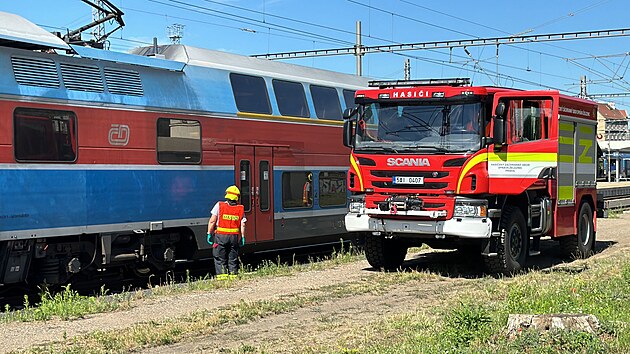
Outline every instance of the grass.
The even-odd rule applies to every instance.
[[[610,257],[584,260],[585,265],[579,272],[533,271],[509,278],[482,278],[446,286],[441,292],[432,287],[423,292],[422,287],[427,280],[444,280],[441,276],[427,272],[372,273],[359,280],[316,289],[306,294],[271,300],[245,301],[209,311],[200,311],[184,317],[138,324],[121,331],[100,331],[77,337],[43,348],[32,348],[32,352],[92,352],[99,353],[126,352],[176,343],[200,336],[210,336],[216,333],[216,329],[251,322],[264,317],[295,312],[299,308],[310,307],[337,299],[368,294],[384,297],[403,283],[417,284],[418,289],[416,301],[410,301],[406,311],[371,321],[356,318],[341,322],[325,312],[309,329],[311,335],[333,331],[343,335],[332,335],[332,339],[315,343],[302,340],[292,344],[291,352],[314,353],[324,352],[347,353],[630,353],[630,259],[627,252],[619,252]],[[535,314],[578,313],[593,314],[599,319],[601,327],[596,334],[567,330],[538,331],[526,329],[514,339],[507,339],[505,328],[508,316],[515,313]],[[309,268],[308,264],[298,266],[294,270],[280,262],[264,263],[251,273],[239,275],[242,278],[261,276],[283,276],[295,271],[318,269],[319,265]],[[245,342],[231,352],[239,353],[258,353],[267,350]],[[353,257],[341,252],[325,262],[346,262]],[[426,305],[427,295],[439,300]],[[229,287],[230,282],[214,282],[208,278],[209,283],[219,283]],[[203,282],[191,282],[197,289]],[[284,345],[283,338],[278,338],[280,345]]]
[[[4,313],[0,313],[0,323],[15,322],[46,321],[55,318],[63,320],[73,320],[91,314],[115,311],[132,307],[134,301],[143,298],[204,291],[211,291],[216,289],[236,287],[243,282],[236,281],[217,281],[209,275],[194,279],[187,271],[186,281],[180,283],[170,280],[164,283],[152,286],[147,290],[128,291],[108,296],[106,288],[102,287],[99,294],[95,296],[85,296],[80,294],[67,285],[59,292],[54,292],[44,287],[41,292],[41,302],[32,305],[27,295],[24,299],[23,309],[13,311],[6,305]],[[364,257],[351,246],[347,246],[341,241],[339,249],[334,249],[330,256],[310,260],[306,263],[298,263],[294,258],[291,263],[283,262],[278,258],[276,262],[267,260],[253,269],[249,266],[244,267],[238,277],[239,281],[268,277],[287,276],[308,271],[329,269],[339,265],[356,261]]]
[[[80,318],[90,314],[112,311],[129,307],[130,297],[122,294],[106,297],[106,290],[102,287],[99,295],[95,296],[86,296],[80,295],[68,285],[59,292],[53,293],[47,288],[42,288],[41,301],[36,306],[32,306],[27,295],[24,296],[23,309],[11,311],[6,304],[5,312],[0,317],[0,323],[20,321],[24,322],[35,321],[46,321],[55,318],[59,318],[63,320],[70,320]]]
[[[626,255],[603,261],[578,274],[532,272],[511,278],[481,282],[478,289],[468,289],[468,293],[453,293],[455,299],[442,306],[428,310],[419,307],[408,313],[393,316],[354,330],[362,340],[336,344],[337,348],[323,347],[314,350],[343,353],[470,353],[630,353],[630,269],[630,262]],[[513,340],[507,338],[505,328],[509,313],[534,314],[581,313],[595,315],[602,325],[597,334],[568,330],[537,331],[525,330]]]

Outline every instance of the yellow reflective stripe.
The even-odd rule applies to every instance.
[[[579,141],[579,145],[584,147],[584,149],[582,153],[579,157],[578,159],[578,163],[584,163],[588,164],[593,163],[593,159],[592,156],[587,156],[588,151],[592,148],[593,144],[593,141],[589,139],[580,139]]]
[[[239,228],[229,228],[217,227],[217,232],[220,232],[235,233],[239,232]]]
[[[559,162],[566,163],[573,163],[574,161],[573,156],[571,155],[559,155],[558,158]]]
[[[351,153],[350,157],[350,161],[351,165],[355,172],[359,180],[359,183],[360,191],[364,191],[364,187],[362,177],[357,163],[353,155]]]
[[[573,200],[573,198],[574,190],[572,186],[559,186],[558,189],[558,199],[561,200]]]
[[[559,130],[562,131],[566,131],[573,132],[573,123],[560,122],[559,125]]]
[[[488,161],[492,161],[494,162],[507,160],[517,162],[555,162],[557,158],[557,153],[524,153],[490,153],[488,157]]]
[[[589,135],[593,134],[593,127],[591,126],[580,126],[579,131],[580,129],[580,133],[584,134]]]
[[[463,166],[461,174],[459,176],[456,190],[456,194],[460,192],[462,182],[465,175],[470,170],[479,163],[486,162],[488,158],[486,152],[481,154],[474,157],[470,160]]]
[[[559,139],[559,144],[568,145],[573,145],[574,143],[574,139],[571,137],[566,137],[560,136]]]

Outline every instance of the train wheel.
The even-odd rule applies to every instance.
[[[381,236],[367,235],[365,242],[365,252],[368,263],[375,269],[395,270],[401,266],[405,258],[407,251],[407,246],[395,239],[387,239]]]
[[[589,257],[593,253],[595,242],[595,237],[593,215],[592,209],[588,203],[582,203],[577,220],[577,235],[567,236],[560,238],[560,245],[562,254],[566,257],[574,259]]]
[[[503,214],[500,225],[501,235],[498,241],[498,245],[497,256],[484,256],[484,262],[488,271],[492,273],[502,273],[507,275],[515,273],[519,271],[525,266],[528,250],[528,235],[524,217],[520,209],[514,206],[508,205],[503,210]]]

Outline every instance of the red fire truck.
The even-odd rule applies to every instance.
[[[352,148],[347,185],[352,194],[345,222],[347,230],[364,236],[367,261],[375,268],[395,269],[402,265],[409,247],[425,244],[435,248],[461,249],[480,253],[488,271],[509,274],[524,268],[528,256],[539,254],[540,237],[558,240],[564,255],[572,257],[586,257],[592,252],[595,241],[596,173],[596,103],[564,95],[555,90],[525,91],[506,88],[471,86],[468,78],[402,81],[380,81],[370,83],[371,89],[356,91],[356,108],[347,110],[344,115],[344,144]]]

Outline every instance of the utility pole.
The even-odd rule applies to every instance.
[[[580,92],[579,97],[582,98],[587,98],[587,83],[586,76],[584,75],[580,77]]]
[[[410,73],[411,69],[410,64],[410,59],[407,58],[405,61],[404,66],[404,78],[405,80],[409,80],[411,79],[411,75]]]
[[[102,39],[105,35],[105,21],[102,19],[105,19],[106,15],[105,11],[103,11],[104,7],[104,4],[102,0],[97,0],[95,3],[96,6],[92,8],[92,21],[99,24],[92,29],[92,35],[95,42],[97,42]]]
[[[354,47],[354,54],[356,57],[356,75],[358,76],[362,76],[362,59],[363,53],[361,41],[361,21],[356,21],[356,43]]]

